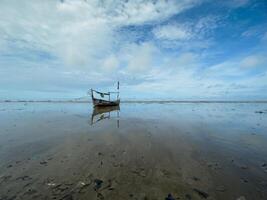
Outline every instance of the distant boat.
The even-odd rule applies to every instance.
[[[119,81],[117,84],[117,89],[118,91],[116,92],[100,92],[93,89],[91,89],[91,93],[92,101],[94,106],[118,106],[120,103],[119,94]],[[117,94],[117,99],[115,100],[111,100],[111,94]],[[100,98],[95,98],[94,93],[98,94],[102,97]],[[109,97],[107,98],[109,99],[104,99],[105,96]]]

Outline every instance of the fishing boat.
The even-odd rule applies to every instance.
[[[92,101],[94,106],[103,106],[101,107],[108,106],[118,106],[120,104],[119,93],[119,81],[117,84],[117,92],[100,92],[93,89],[91,89],[91,93]],[[117,96],[116,100],[111,100],[111,95],[114,94]],[[101,98],[96,98],[94,94],[98,94]],[[106,99],[104,98],[107,97]]]

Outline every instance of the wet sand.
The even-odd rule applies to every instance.
[[[97,114],[89,104],[82,103],[0,103],[0,200],[23,199],[60,199],[64,200],[79,199],[99,199],[118,200],[123,199],[158,200],[165,200],[169,194],[169,200],[175,199],[186,200],[210,199],[227,200],[252,200],[267,199],[267,104],[261,103],[151,103],[125,103],[120,106],[120,110]]]

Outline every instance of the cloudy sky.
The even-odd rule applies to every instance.
[[[17,0],[0,0],[0,99],[69,99],[83,97],[91,87],[102,90],[115,88],[115,84],[118,79],[121,84],[122,99],[165,99],[188,100],[267,100],[267,0],[261,0],[145,0]]]

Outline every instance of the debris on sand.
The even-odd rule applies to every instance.
[[[244,165],[240,166],[241,169],[248,169],[248,166]]]
[[[201,197],[206,199],[207,198],[210,196],[205,192],[195,188],[193,190]]]
[[[245,200],[247,199],[243,196],[239,196],[241,197],[237,198],[237,200]]]
[[[267,113],[267,110],[262,110],[264,111],[259,110],[261,111],[255,111],[255,113],[262,114]]]
[[[167,194],[169,195],[164,199],[167,200],[175,200],[175,199],[171,194]]]
[[[101,200],[105,199],[104,198],[104,197],[101,193],[97,193],[97,198]]]
[[[85,181],[87,182],[79,181],[77,185],[75,190],[79,193],[83,193],[88,186],[90,186],[91,182],[92,181]]]
[[[46,184],[49,186],[55,186],[56,184],[52,182]]]
[[[37,190],[29,188],[24,194],[25,195],[32,195],[37,193]]]
[[[239,179],[244,183],[248,183],[248,180],[244,178]]]
[[[30,180],[32,179],[32,178],[26,175],[24,176],[23,176],[16,178],[16,180],[20,180],[24,181],[27,180],[25,181]]]
[[[214,169],[212,170],[216,170],[221,169],[221,165],[220,167],[219,163],[215,162],[211,162],[207,163],[207,165],[208,167]]]
[[[191,178],[195,181],[200,181],[200,178],[194,176],[194,177]]]
[[[25,188],[26,188],[30,186],[31,185],[33,184],[31,183],[27,183],[22,187]]]
[[[40,164],[42,165],[46,165],[48,163],[45,161],[41,161]]]
[[[68,194],[66,195],[62,198],[60,199],[63,200],[73,200],[73,198],[72,194]]]
[[[103,181],[100,179],[95,179],[94,182],[95,184],[94,189],[97,190],[101,188],[102,186]]]

